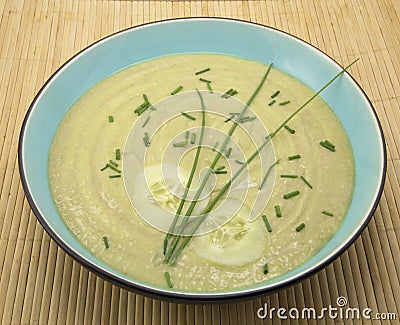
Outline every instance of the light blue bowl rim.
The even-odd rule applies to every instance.
[[[22,185],[29,203],[35,215],[44,228],[55,242],[71,256],[85,267],[111,282],[125,288],[151,297],[165,299],[178,302],[193,303],[204,303],[229,302],[251,298],[264,294],[270,293],[293,284],[306,278],[328,265],[346,250],[362,232],[370,220],[377,206],[382,193],[385,179],[387,159],[385,142],[381,126],[375,110],[367,96],[357,82],[346,72],[346,76],[350,78],[357,89],[367,101],[378,130],[380,148],[382,157],[380,174],[380,181],[376,188],[375,197],[369,208],[369,213],[363,217],[362,221],[342,245],[328,256],[324,258],[317,264],[301,272],[288,277],[285,275],[274,281],[252,287],[224,292],[197,293],[171,290],[154,286],[135,280],[130,280],[125,276],[115,271],[110,272],[109,268],[101,263],[94,263],[83,256],[69,245],[49,224],[48,220],[42,213],[31,192],[25,170],[24,151],[24,140],[30,119],[38,102],[50,83],[80,56],[91,50],[101,43],[130,31],[155,25],[179,22],[209,21],[242,24],[276,32],[312,48],[320,55],[329,60],[340,69],[340,65],[326,54],[309,43],[279,29],[255,23],[235,19],[215,17],[192,17],[190,18],[175,18],[138,25],[112,34],[88,46],[73,56],[58,69],[46,82],[37,94],[29,107],[22,125],[18,147],[18,159]]]

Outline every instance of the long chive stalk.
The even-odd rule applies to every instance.
[[[194,160],[187,184],[185,188],[184,192],[173,221],[170,226],[169,230],[164,240],[163,253],[165,256],[167,249],[169,240],[175,228],[182,211],[184,205],[186,201],[187,196],[194,177],[195,170],[196,170],[200,154],[203,140],[204,136],[205,118],[205,106],[203,98],[200,92],[197,90],[201,102],[202,116],[201,133],[200,131],[199,141]]]
[[[238,123],[233,123],[228,133],[221,146],[217,151],[215,157],[207,171],[201,183],[194,196],[192,201],[187,210],[185,216],[187,217],[191,215],[204,188],[208,180],[219,160],[222,152],[224,152],[230,140],[233,133],[237,127]],[[250,104],[251,104],[261,89],[265,82],[267,78],[272,67],[272,64],[270,64],[266,72],[262,78],[259,84],[236,118],[236,121],[238,121],[242,118]],[[180,236],[175,236],[171,246],[165,256],[164,260],[168,263],[178,243]],[[179,225],[178,233],[182,234],[189,218],[186,218],[182,220],[180,227]],[[242,165],[243,169],[247,165]]]
[[[302,105],[285,119],[274,132],[267,136],[266,139],[232,177],[221,189],[220,191],[201,213],[201,216],[189,235],[184,238],[180,246],[175,245],[171,247],[168,253],[168,259],[165,260],[171,265],[175,263],[179,255],[186,246],[197,230],[205,219],[233,182],[240,174],[244,169],[259,153],[264,148],[279,131],[314,99],[340,76],[350,67],[359,60],[358,58],[344,68],[332,78],[321,88]],[[252,101],[263,84],[263,81],[252,96],[251,101]],[[197,198],[192,201],[191,207],[193,204],[192,212],[200,193]],[[243,114],[245,109],[243,109],[239,116],[239,119]],[[181,236],[176,236],[176,244]],[[219,151],[216,156],[219,158]],[[218,159],[214,159],[214,161],[218,161]],[[237,125],[235,122],[233,125]],[[205,185],[203,185],[202,191]],[[215,167],[214,165],[211,169]],[[265,75],[264,82],[266,77]]]

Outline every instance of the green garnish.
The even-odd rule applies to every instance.
[[[109,163],[108,162],[107,167],[118,173],[121,173],[121,170],[120,170],[114,166]]]
[[[107,163],[100,171],[103,171],[109,167]]]
[[[226,158],[229,158],[231,154],[232,150],[232,147],[231,147],[229,148],[228,149],[228,150],[226,154]]]
[[[202,70],[196,72],[195,75],[197,75],[210,71],[210,68],[206,68]]]
[[[288,159],[289,161],[294,160],[300,159],[301,157],[298,153],[297,155],[289,156]]]
[[[221,166],[217,168],[216,167],[216,171],[220,171],[226,168],[224,167],[226,166]]]
[[[332,217],[333,215],[333,214],[325,210],[321,212],[323,213],[322,214]]]
[[[301,180],[311,189],[313,188],[311,184],[302,176],[300,176]]]
[[[188,145],[188,140],[184,140],[173,144],[174,147],[183,147],[187,145]]]
[[[108,115],[108,120],[110,123],[114,122],[114,117],[110,115],[109,117]]]
[[[224,93],[221,97],[224,98],[228,98],[237,94],[238,92],[232,88],[229,89],[229,90]]]
[[[144,102],[138,107],[134,110],[134,113],[137,113],[138,115],[139,116],[145,112],[148,108],[154,109],[150,102],[149,101],[148,96],[145,94],[141,95],[143,96]]]
[[[169,241],[176,226],[184,205],[186,201],[186,198],[190,189],[198,163],[201,150],[203,142],[204,135],[205,121],[205,106],[203,98],[200,92],[196,90],[198,95],[200,99],[202,111],[202,121],[200,134],[199,141],[196,151],[195,157],[187,183],[182,197],[176,213],[164,240],[163,245],[164,262],[168,262],[175,248],[178,243],[179,237],[175,236],[172,244],[169,251],[167,251]]]
[[[265,263],[263,267],[263,272],[265,275],[268,274],[268,270],[269,272],[268,267],[268,263]]]
[[[280,163],[280,159],[279,158],[276,162],[271,165],[267,171],[267,172],[263,179],[261,183],[260,184],[259,189],[260,191],[262,187],[266,181],[270,173],[275,166]]]
[[[202,216],[197,222],[195,226],[191,231],[190,236],[184,236],[184,238],[180,235],[184,231],[188,218],[183,219],[178,232],[165,255],[164,261],[170,263],[168,264],[173,265],[181,252],[185,247],[208,214],[214,207],[230,186],[234,179],[236,179],[244,169],[249,161],[253,160],[258,153],[258,150],[257,153],[252,155],[246,163],[242,165],[239,169],[217,194],[214,198],[203,211]],[[237,123],[233,123],[228,132],[222,144],[220,149],[216,154],[208,169],[189,206],[184,216],[189,216],[191,215],[206,184],[222,153],[226,148],[230,140],[233,133],[238,125]],[[271,69],[272,65],[271,63],[268,69],[262,78],[259,84],[242,109],[239,115],[239,118],[243,116],[261,89],[267,78]],[[179,241],[182,241],[178,248]],[[164,242],[164,252],[166,247]],[[205,105],[202,101],[202,107]],[[195,159],[194,166],[197,162]],[[201,147],[201,142],[198,146]]]
[[[118,147],[115,151],[115,159],[117,160],[121,160],[121,151]]]
[[[112,179],[115,178],[119,178],[122,176],[119,174],[117,175],[111,175],[108,177]]]
[[[185,139],[188,140],[189,140],[190,134],[191,133],[187,130],[185,133]]]
[[[235,160],[235,162],[241,165],[242,165],[244,164],[245,163],[238,160]]]
[[[287,100],[279,103],[280,106],[284,106],[290,103],[290,100]]]
[[[219,144],[219,142],[216,142],[214,145],[212,150],[215,152]]]
[[[225,170],[216,171],[218,170],[214,171],[215,174],[227,174],[227,171]]]
[[[296,133],[295,132],[295,130],[286,125],[284,125],[284,128],[292,134]]]
[[[211,83],[207,83],[207,87],[210,93],[213,93],[213,90],[211,86]]]
[[[191,120],[195,121],[196,119],[197,118],[187,113],[183,112],[181,112],[182,115]]]
[[[274,99],[272,100],[267,104],[270,106],[271,106],[277,101]]]
[[[281,209],[279,205],[275,205],[274,207],[275,209],[276,217],[282,217]]]
[[[255,115],[254,117],[246,116],[247,117],[242,117],[239,121],[239,123],[243,123],[255,120],[256,119]]]
[[[266,216],[267,215],[262,215],[262,218],[265,224],[266,228],[268,232],[272,232],[272,229],[268,220]]]
[[[173,285],[170,277],[170,273],[167,271],[165,272],[164,273],[164,274],[167,284],[169,288],[173,288]]]
[[[109,160],[109,163],[114,166],[117,167],[118,167],[118,163],[114,162],[113,160]]]
[[[200,81],[208,83],[211,83],[211,81],[203,78],[199,78]]]
[[[331,150],[329,151],[335,152],[335,146],[327,140],[323,141],[322,142],[321,140],[320,145],[326,149]]]
[[[252,160],[259,155],[259,152],[270,142],[272,138],[278,134],[280,130],[302,110],[323,91],[345,72],[351,66],[359,60],[357,59],[345,67],[333,77],[303,104],[289,115],[275,130],[275,131],[266,137],[266,139],[238,170],[226,183],[217,194],[209,203],[205,209],[201,212],[201,216],[197,221],[195,225],[190,224],[191,228],[189,235],[182,235],[189,218],[183,218],[178,230],[171,245],[168,248],[168,241],[164,246],[164,252],[165,253],[164,261],[170,265],[174,265],[180,254],[185,248],[197,230],[208,215],[230,187],[232,183]],[[231,137],[238,124],[233,123],[220,149],[216,155],[193,198],[185,216],[191,216],[195,206],[214,168]],[[264,83],[272,66],[272,63],[259,84],[242,110],[239,116],[241,117],[257,95]],[[176,229],[174,222],[171,226],[172,230]],[[167,237],[172,235],[170,230]],[[193,165],[197,164],[196,158]],[[185,198],[180,201],[183,202]]]
[[[276,91],[270,96],[272,99],[279,95],[280,91],[278,90]]]
[[[289,199],[296,196],[300,194],[300,191],[296,190],[294,191],[293,191],[284,195],[283,196],[284,199]]]
[[[179,86],[171,92],[171,95],[174,95],[181,91],[183,88],[183,86],[179,85],[181,86]]]
[[[103,236],[103,241],[106,249],[110,248],[109,247],[108,239],[107,236]]]
[[[146,126],[150,119],[150,116],[148,116],[142,126],[143,129],[145,126]]]
[[[144,135],[143,140],[145,147],[149,147],[150,143],[150,141],[149,136],[147,132],[145,132]]]
[[[306,224],[302,223],[295,228],[296,232],[300,232],[304,227],[305,229],[305,225]]]
[[[195,133],[191,133],[190,142],[191,144],[195,144],[196,140],[196,134]]]
[[[298,178],[298,175],[291,175],[287,174],[283,174],[279,176],[281,177],[279,178]]]

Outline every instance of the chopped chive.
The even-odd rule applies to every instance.
[[[296,190],[294,191],[293,191],[284,195],[283,196],[284,199],[289,199],[300,194],[300,191]]]
[[[242,117],[239,121],[239,123],[243,123],[255,120],[256,119],[255,115],[254,117],[246,116],[247,117]]]
[[[230,147],[230,149],[229,147],[226,155],[226,158],[229,158],[231,154],[232,150],[232,147]]]
[[[272,229],[268,220],[266,216],[267,215],[262,215],[262,218],[265,224],[266,228],[268,232],[272,232]]]
[[[216,171],[220,171],[226,168],[224,167],[226,166],[221,166],[217,168]]]
[[[322,147],[333,152],[335,152],[335,146],[334,146],[327,140],[323,141],[321,141],[320,144]]]
[[[114,166],[109,163],[107,165],[109,166],[107,167],[118,173],[121,173],[121,170],[120,170]]]
[[[313,188],[311,184],[302,176],[300,176],[301,180],[311,189]]]
[[[280,163],[280,159],[279,159],[273,163],[269,168],[266,173],[261,183],[260,184],[259,189],[260,191],[262,187],[266,181],[270,173],[275,166]]]
[[[190,136],[190,132],[187,130],[185,133],[185,138],[188,142]]]
[[[227,171],[225,170],[221,170],[217,171],[217,170],[213,172],[216,174],[227,174]]]
[[[220,97],[225,98],[229,97],[229,94],[235,89],[231,88],[225,92],[225,93]]]
[[[108,120],[110,123],[114,122],[114,117],[110,115],[109,117],[108,115]]]
[[[199,78],[200,81],[208,83],[211,83],[211,81],[203,78]]]
[[[321,212],[323,213],[322,214],[332,217],[333,215],[333,214],[325,210]]]
[[[213,93],[213,90],[211,86],[211,83],[207,83],[207,87],[210,93]]]
[[[188,144],[188,140],[184,140],[173,144],[174,147],[183,147],[187,145]]]
[[[335,148],[335,144],[334,146],[329,140],[325,140],[325,143],[330,146],[334,148]]]
[[[268,274],[268,270],[269,272],[268,267],[268,263],[265,263],[263,267],[263,272],[265,275]]]
[[[304,227],[305,229],[305,225],[306,224],[302,223],[295,228],[296,232],[300,232]]]
[[[302,157],[298,154],[297,155],[289,156],[288,159],[289,161],[299,159]]]
[[[276,91],[270,96],[272,99],[279,95],[280,93],[280,91],[278,90]]]
[[[298,178],[298,175],[291,175],[287,174],[283,174],[279,176],[281,177],[279,178]]]
[[[114,162],[116,161],[110,160],[109,159],[109,163],[114,166],[117,167],[118,167],[118,163]]]
[[[187,113],[183,112],[181,112],[182,115],[191,120],[195,121],[196,119],[197,118]]]
[[[149,136],[147,132],[145,132],[144,135],[143,140],[145,147],[149,147],[150,143],[150,141]]]
[[[238,161],[240,160],[235,160],[236,163],[243,165],[244,163],[245,162]]]
[[[191,133],[190,142],[191,144],[195,144],[196,140],[196,134],[195,133]]]
[[[179,86],[171,92],[171,95],[175,95],[176,94],[183,89],[183,86],[179,85],[181,86]]]
[[[202,70],[196,72],[195,75],[197,75],[210,71],[210,68],[206,68]]]
[[[142,126],[143,129],[148,123],[150,119],[150,116],[148,116]]]
[[[119,178],[122,176],[119,174],[115,175],[111,175],[108,177],[112,179],[115,178]]]
[[[233,120],[235,116],[239,115],[239,113],[229,113],[230,117],[224,121],[225,123],[231,120]]]
[[[149,100],[147,95],[145,94],[142,95],[142,96],[145,102],[148,103],[149,103]]]
[[[99,171],[103,171],[109,167],[109,165],[107,164]]]
[[[286,125],[284,125],[284,128],[292,134],[296,133],[295,132],[295,130]]]
[[[215,152],[219,144],[219,142],[216,142],[214,145],[212,150]]]
[[[164,273],[164,274],[167,284],[169,288],[173,288],[173,285],[170,277],[170,273],[167,271],[165,272]]]
[[[138,107],[134,110],[134,113],[137,113],[138,115],[139,116],[145,112],[148,108],[151,108],[153,111],[153,107],[150,103],[147,95],[146,94],[142,94],[144,102]],[[155,108],[154,109],[155,111]]]
[[[280,106],[284,106],[290,103],[290,100],[287,100],[279,103]]]
[[[281,209],[279,205],[275,205],[274,207],[275,209],[276,217],[282,217]]]
[[[121,151],[118,147],[115,151],[115,159],[117,160],[121,160]]]
[[[108,239],[107,236],[103,236],[103,241],[106,249],[110,248],[109,247]]]
[[[267,104],[270,106],[271,106],[277,101],[274,99],[272,100]]]
[[[237,94],[238,92],[232,88],[229,89],[229,90],[224,93],[221,97],[224,98],[228,98]]]

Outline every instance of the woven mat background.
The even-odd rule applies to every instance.
[[[373,313],[396,313],[397,320],[390,323],[400,324],[400,185],[400,110],[400,0],[305,0],[215,1],[177,0],[173,1],[39,0],[0,0],[0,212],[0,324],[259,324],[264,323],[256,317],[256,310],[266,302],[271,308],[312,307],[318,310],[329,305],[336,306],[336,300],[340,295],[348,298],[348,306],[373,309]],[[87,271],[69,257],[49,238],[32,213],[23,192],[17,167],[17,144],[22,120],[35,94],[51,74],[68,58],[94,41],[119,30],[146,22],[169,18],[207,16],[231,17],[273,26],[295,35],[318,47],[339,62],[345,64],[357,57],[362,58],[350,71],[364,89],[376,108],[387,140],[388,158],[387,177],[383,195],[377,210],[367,228],[353,245],[336,261],[312,277],[292,287],[272,295],[241,303],[221,305],[179,305],[146,298],[118,288]],[[276,318],[264,320],[266,324],[360,324],[361,320],[324,319],[320,320],[282,320]],[[362,322],[381,324],[378,320],[370,321]]]

